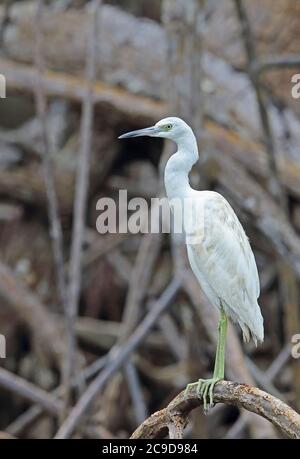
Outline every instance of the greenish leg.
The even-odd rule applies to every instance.
[[[198,394],[203,400],[204,411],[206,414],[213,405],[213,392],[215,384],[220,380],[224,379],[225,361],[225,348],[226,344],[227,324],[228,324],[227,317],[223,309],[221,309],[221,315],[218,328],[218,340],[215,361],[213,376],[212,378],[205,380],[200,378],[198,382],[187,385],[186,391],[190,388],[196,386]]]

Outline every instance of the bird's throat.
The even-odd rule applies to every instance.
[[[178,198],[183,199],[189,196],[191,189],[189,181],[189,174],[193,166],[198,160],[198,151],[193,152],[184,150],[178,150],[175,154],[171,156],[167,163],[165,170],[164,178],[166,191],[167,196],[169,200]]]

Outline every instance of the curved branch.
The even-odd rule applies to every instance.
[[[242,407],[267,419],[286,434],[290,438],[300,439],[300,415],[282,401],[263,391],[255,387],[230,381],[221,381],[215,386],[214,395],[214,399],[216,403],[223,403]],[[182,438],[183,427],[187,424],[189,415],[192,410],[202,405],[202,400],[197,396],[196,388],[192,387],[186,393],[183,391],[172,400],[167,407],[153,414],[138,427],[132,435],[130,439],[140,439],[163,438],[169,434],[171,438]]]

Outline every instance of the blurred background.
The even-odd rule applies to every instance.
[[[300,3],[293,0],[126,0],[96,1],[73,0],[38,1],[6,0],[0,4],[0,73],[6,78],[6,96],[0,102],[0,333],[6,337],[6,358],[0,359],[0,429],[2,438],[52,438],[68,417],[69,410],[88,391],[91,403],[68,434],[80,438],[127,438],[147,416],[167,405],[186,384],[212,374],[218,315],[201,291],[191,272],[181,281],[180,274],[187,268],[185,251],[167,234],[97,234],[97,199],[107,196],[118,201],[119,189],[128,190],[128,197],[152,198],[163,195],[161,172],[174,146],[157,139],[139,139],[121,143],[116,137],[127,131],[151,125],[166,115],[180,116],[192,126],[199,142],[200,160],[190,176],[194,188],[216,190],[227,198],[243,223],[256,256],[261,282],[260,303],[265,321],[265,342],[256,348],[242,343],[239,330],[231,326],[228,336],[226,378],[258,386],[300,411],[300,360],[291,356],[293,335],[300,334],[300,131],[299,126],[300,100],[292,96],[292,76],[300,72],[299,26]],[[264,419],[235,407],[217,405],[207,417],[197,408],[185,433],[188,438],[279,438],[283,435]],[[99,376],[129,343],[136,326],[160,304],[165,311],[151,330],[146,329],[127,357],[121,358],[113,373],[102,383]],[[89,383],[97,378],[97,390],[91,395]]]

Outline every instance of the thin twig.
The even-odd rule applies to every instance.
[[[269,381],[273,381],[277,375],[278,373],[291,357],[291,353],[290,344],[287,344],[281,351],[276,358],[265,372],[265,376]]]
[[[249,368],[253,377],[259,386],[273,395],[277,397],[281,397],[284,398],[279,391],[270,380],[266,377],[266,373],[258,368],[252,361],[251,359],[247,358],[246,359],[247,365]]]
[[[131,361],[128,361],[125,366],[125,373],[127,380],[128,388],[132,399],[135,416],[137,424],[138,425],[144,421],[147,417],[147,408],[144,399],[140,382],[138,374],[136,369],[134,365]]]
[[[175,358],[179,360],[179,361],[186,360],[187,356],[187,347],[186,343],[178,331],[174,322],[169,314],[162,317],[158,325],[164,336],[166,341],[169,346],[170,350]]]

